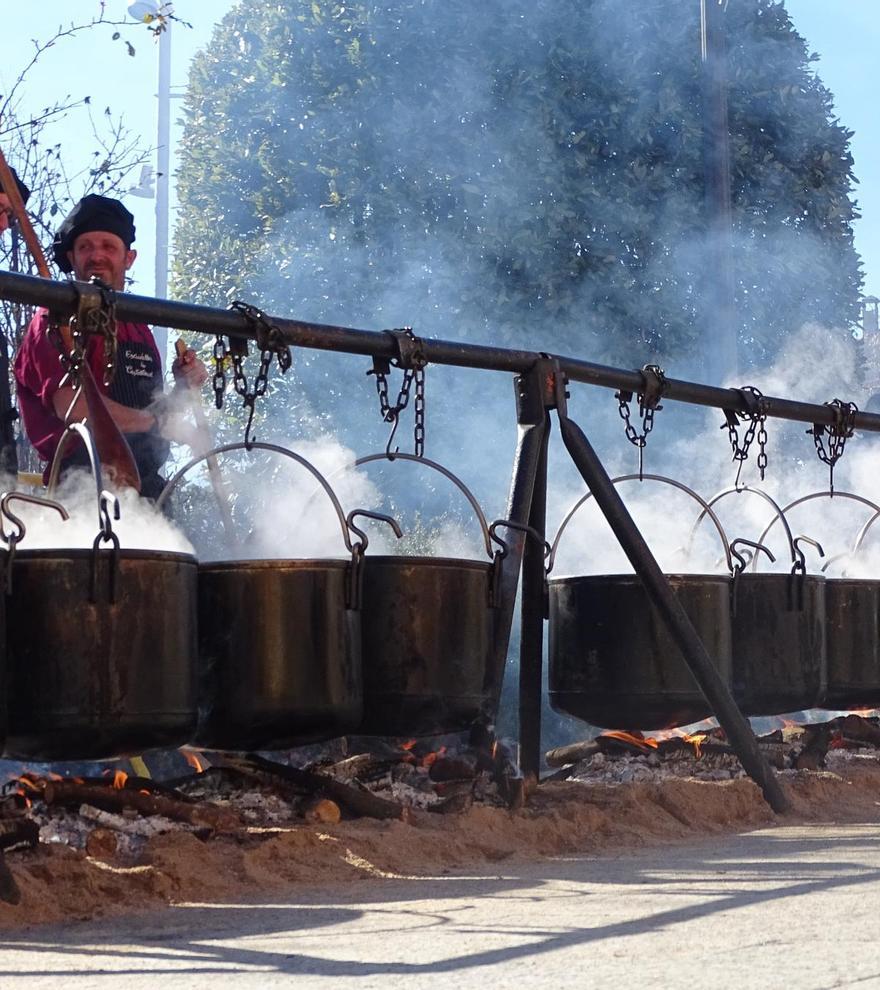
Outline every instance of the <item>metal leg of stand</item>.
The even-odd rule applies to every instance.
[[[515,382],[519,436],[513,470],[506,518],[522,525],[528,524],[531,516],[533,496],[549,428],[549,415],[543,401],[540,380],[535,371],[516,377]],[[494,619],[494,664],[488,676],[493,684],[498,685],[499,695],[506,664],[520,572],[526,544],[525,532],[509,529],[502,534],[509,550],[503,562]],[[492,715],[497,718],[497,706]]]
[[[521,630],[519,678],[519,765],[524,776],[538,778],[540,766],[541,723],[543,683],[544,602],[545,578],[543,544],[534,539],[527,539],[523,561],[523,583],[521,603]],[[547,454],[549,435],[545,433],[537,468],[529,524],[540,536],[544,536],[546,522]]]
[[[627,510],[600,460],[581,429],[567,416],[564,392],[561,392],[557,406],[563,440],[572,458],[637,574],[641,579],[652,603],[662,617],[683,655],[688,667],[719,721],[746,772],[760,787],[767,802],[775,812],[782,813],[790,808],[788,800],[759,748],[751,727],[736,705],[730,692],[713,665],[702,642]]]

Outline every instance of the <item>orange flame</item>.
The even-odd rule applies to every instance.
[[[128,774],[121,770],[115,770],[113,773],[113,780],[112,785],[113,789],[124,789],[126,782],[128,778]]]
[[[189,765],[195,769],[198,774],[204,771],[205,767],[196,754],[190,750],[184,749],[179,750]]]
[[[422,767],[429,768],[441,757],[447,752],[447,746],[441,746],[438,751],[429,753],[422,759],[421,764]]]
[[[658,748],[659,744],[656,739],[642,736],[641,733],[637,734],[619,730],[608,730],[600,733],[600,738],[610,738],[618,740],[633,746],[645,752]]]
[[[414,739],[410,739],[405,742],[401,743],[400,748],[405,751],[410,752],[415,746],[418,740]]]

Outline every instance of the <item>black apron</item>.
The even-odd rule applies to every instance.
[[[116,372],[108,392],[109,397],[120,404],[136,409],[145,409],[162,391],[163,384],[160,364],[149,345],[135,341],[119,341],[117,345]],[[134,456],[141,478],[141,496],[157,500],[165,484],[165,480],[159,473],[169,454],[170,444],[155,430],[145,433],[128,433],[124,434]],[[89,466],[88,456],[81,444],[70,458],[65,460],[65,467]]]

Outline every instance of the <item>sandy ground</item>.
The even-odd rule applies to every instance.
[[[185,903],[139,916],[0,933],[0,985],[6,990],[151,990],[160,985],[182,990],[379,990],[484,990],[636,987],[645,990],[698,986],[722,990],[836,989],[869,990],[880,986],[880,958],[876,937],[876,906],[880,898],[880,835],[875,825],[813,823],[691,838],[685,842],[603,856],[580,855],[487,866],[466,873],[354,883],[300,884],[283,894],[215,904]]]
[[[808,822],[880,822],[880,764],[876,759],[860,761],[841,772],[794,772],[783,774],[784,786],[792,800],[793,813],[780,820],[769,809],[750,780],[711,782],[676,779],[614,786],[567,783],[542,785],[520,812],[476,806],[462,815],[441,816],[418,812],[410,823],[361,820],[338,824],[241,831],[204,841],[183,832],[154,837],[142,861],[133,866],[102,862],[58,844],[31,850],[6,855],[23,894],[19,906],[0,904],[0,929],[11,930],[33,925],[140,913],[182,902],[217,903],[285,894],[301,885],[348,883],[372,877],[405,878],[447,875],[492,864],[532,862],[562,855],[612,855],[744,830]]]

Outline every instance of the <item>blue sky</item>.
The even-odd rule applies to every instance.
[[[787,0],[786,6],[800,32],[820,58],[816,69],[834,94],[840,120],[855,132],[853,147],[860,184],[857,194],[863,218],[857,225],[856,239],[866,272],[866,292],[880,294],[880,133],[877,122],[875,69],[880,43],[880,7],[877,0]],[[28,80],[24,104],[34,111],[65,92],[75,96],[90,95],[97,106],[109,105],[114,113],[123,115],[129,128],[141,134],[144,145],[155,146],[157,57],[156,46],[145,29],[133,23],[126,35],[137,48],[134,59],[127,54],[123,44],[111,40],[113,29],[101,28],[62,42],[43,56]],[[4,91],[30,57],[33,37],[48,38],[56,26],[89,19],[100,9],[97,0],[0,0],[0,9],[4,17],[0,86]],[[176,0],[176,14],[193,24],[193,30],[175,26],[172,38],[172,86],[181,89],[186,81],[188,64],[194,52],[208,44],[214,24],[233,6],[234,0]],[[138,231],[137,245],[140,256],[135,268],[136,292],[151,293],[153,286],[154,202],[129,196],[127,204],[135,214]],[[66,127],[62,140],[72,162],[82,146],[74,126]],[[106,0],[107,16],[125,20],[127,0]],[[179,137],[179,129],[174,130],[171,148]]]

